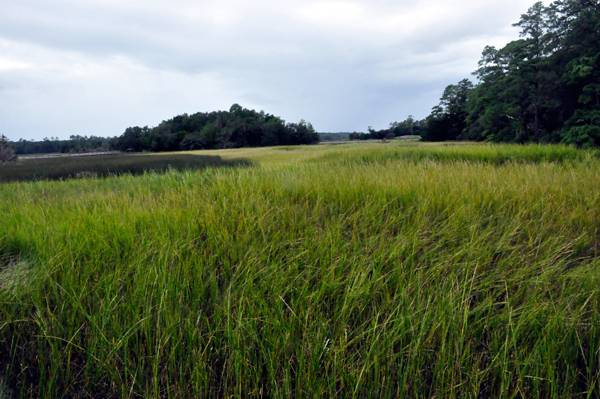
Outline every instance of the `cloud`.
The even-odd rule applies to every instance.
[[[0,71],[9,71],[14,70],[27,69],[33,67],[33,65],[29,63],[21,61],[8,58],[0,57]]]
[[[233,102],[278,115],[289,121],[308,120],[320,131],[342,131],[365,130],[368,124],[378,128],[412,114],[421,119],[435,105],[445,86],[466,77],[474,70],[481,51],[486,44],[501,46],[517,37],[519,32],[509,26],[531,5],[520,0],[401,1],[381,0],[370,1],[262,0],[247,2],[236,0],[207,1],[175,0],[171,1],[57,0],[50,2],[38,0],[0,1],[3,11],[0,15],[0,131],[13,138],[67,137],[72,134],[117,135],[130,125],[153,125],[176,114],[227,109]]]

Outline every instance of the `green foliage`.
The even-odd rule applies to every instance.
[[[430,141],[461,139],[496,142],[559,142],[583,145],[599,145],[593,140],[582,139],[600,125],[597,115],[600,111],[600,8],[598,1],[560,0],[545,7],[542,2],[537,2],[513,25],[521,28],[521,39],[509,43],[500,49],[490,46],[484,48],[478,69],[474,73],[480,82],[474,87],[465,88],[468,97],[454,95],[451,90],[457,86],[448,86],[439,104],[428,118],[428,130],[424,138]],[[448,98],[460,98],[460,108],[448,109]],[[587,115],[587,119],[582,120],[581,115]]]
[[[127,128],[123,134],[116,140],[115,147],[121,151],[136,152],[141,151],[145,146],[142,140],[148,135],[149,129],[148,127],[141,128],[136,126]]]
[[[166,121],[153,128],[136,126],[127,128],[121,136],[113,138],[78,136],[71,136],[70,140],[61,140],[54,138],[37,141],[20,140],[12,144],[18,154],[61,153],[72,153],[115,150],[126,152],[140,152],[144,151],[159,152],[186,150],[233,148],[284,145],[315,144],[320,138],[311,124],[303,121],[297,124],[291,123],[286,124],[281,118],[272,115],[243,108],[237,104],[233,104],[229,111],[219,111],[207,113],[183,114]]]
[[[367,140],[370,138],[370,134],[361,133],[357,132],[354,132],[349,134],[349,140]]]
[[[113,146],[114,139],[92,136],[88,136],[72,135],[69,140],[60,140],[57,138],[46,138],[41,141],[30,141],[22,139],[12,144],[17,154],[36,154],[59,153],[79,153],[84,152],[107,151]]]
[[[600,126],[576,126],[571,128],[563,134],[562,143],[575,145],[581,147],[587,147],[600,146]]]
[[[425,120],[415,120],[412,115],[409,115],[405,121],[389,123],[389,129],[375,130],[370,126],[368,128],[368,133],[364,133],[354,132],[349,134],[349,140],[367,140],[372,139],[381,140],[385,138],[388,139],[401,136],[421,136],[425,130]]]
[[[432,113],[427,119],[427,128],[423,136],[423,140],[428,141],[435,141],[456,140],[461,134],[465,128],[466,106],[469,92],[473,89],[473,84],[468,79],[464,79],[456,85],[451,85],[447,86],[440,100],[440,104],[434,108]]]
[[[599,278],[600,164],[596,152],[562,146],[400,144],[396,141],[384,146],[376,144],[298,147],[294,152],[262,148],[209,153],[228,157],[249,159],[260,166],[252,168],[220,168],[95,179],[4,184],[0,198],[0,321],[0,361],[8,383],[18,397],[352,397],[508,397],[595,397],[599,396],[600,306]],[[510,160],[495,163],[500,155]]]
[[[207,113],[183,114],[166,121],[153,128],[129,127],[115,142],[114,147],[122,151],[151,151],[155,152],[185,150],[234,148],[247,147],[285,145],[314,144],[319,141],[319,137],[311,124],[303,121],[297,124],[291,123],[286,124],[281,118],[272,115],[243,108],[237,104],[233,104],[229,111],[220,111]]]
[[[425,120],[415,120],[411,114],[404,121],[400,122],[391,122],[388,131],[393,134],[397,137],[402,136],[420,136],[424,134],[425,128]]]

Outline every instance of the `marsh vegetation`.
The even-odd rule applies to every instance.
[[[137,175],[149,172],[154,173],[163,173],[169,170],[188,170],[201,169],[209,167],[221,167],[250,166],[250,161],[241,159],[231,160],[223,160],[219,155],[209,155],[172,153],[170,154],[125,154],[90,156],[45,158],[39,159],[22,159],[18,162],[2,165],[0,169],[0,182],[16,181],[61,180],[75,178],[116,176],[124,174]]]
[[[455,145],[392,142],[327,146],[305,146],[289,152],[273,148],[238,149],[189,153],[220,157],[223,163],[245,158],[255,167],[202,168],[74,180],[0,184],[0,363],[9,385],[19,397],[299,397],[422,397],[598,397],[600,364],[600,235],[600,160],[597,152],[557,146]]]

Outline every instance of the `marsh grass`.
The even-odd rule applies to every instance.
[[[0,166],[0,182],[15,181],[50,180],[57,180],[73,178],[90,178],[126,174],[138,175],[146,172],[163,173],[169,169],[179,170],[200,169],[210,167],[223,167],[248,166],[249,162],[245,160],[230,160],[226,161],[216,155],[181,154],[170,153],[168,154],[125,154],[94,156],[62,157],[43,159],[26,159],[16,163],[7,163]]]
[[[301,148],[292,152],[269,149],[214,151],[225,159],[246,158],[258,168],[214,168],[96,179],[4,184],[0,192],[0,254],[27,263],[35,278],[20,279],[19,290],[0,289],[0,360],[10,385],[19,397],[261,397],[265,398],[364,397],[507,397],[597,397],[600,368],[600,262],[597,255],[600,248],[600,163],[594,154],[563,147],[541,147],[547,155],[539,156],[537,147],[503,146],[503,156],[524,151],[519,158],[497,163],[488,146],[454,146],[394,143]],[[419,154],[414,159],[396,155],[405,151]],[[554,160],[548,152],[570,154]]]
[[[460,161],[498,165],[502,165],[506,163],[517,163],[521,164],[549,162],[553,163],[578,162],[593,159],[600,159],[600,152],[596,150],[581,151],[575,147],[531,144],[518,146],[514,145],[490,144],[486,145],[470,143],[449,143],[437,144],[407,143],[401,146],[396,145],[384,149],[373,146],[369,149],[359,147],[352,151],[345,151],[331,152],[323,155],[321,159],[339,162],[380,163],[388,161],[405,161],[420,162],[424,161],[453,162]],[[379,144],[392,144],[392,142]]]

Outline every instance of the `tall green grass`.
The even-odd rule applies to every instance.
[[[595,156],[565,147],[502,146],[502,151],[517,153],[510,162],[483,162],[492,146],[399,145],[395,144],[305,147],[293,152],[263,149],[222,151],[222,157],[245,157],[261,167],[199,170],[55,182],[10,183],[0,186],[0,355],[2,370],[17,396],[24,397],[349,397],[599,397],[600,213],[600,162]],[[394,155],[404,151],[447,155],[415,158]],[[568,163],[547,153],[570,153]],[[545,158],[530,154],[543,148]]]
[[[525,145],[488,144],[458,143],[437,144],[407,143],[403,145],[394,145],[383,147],[372,146],[368,149],[357,147],[352,151],[330,152],[322,155],[322,159],[337,162],[348,162],[377,163],[400,160],[418,162],[426,161],[451,162],[461,161],[502,165],[506,163],[533,163],[550,162],[554,163],[577,162],[600,158],[600,151],[596,150],[583,151],[571,146],[529,144]]]

